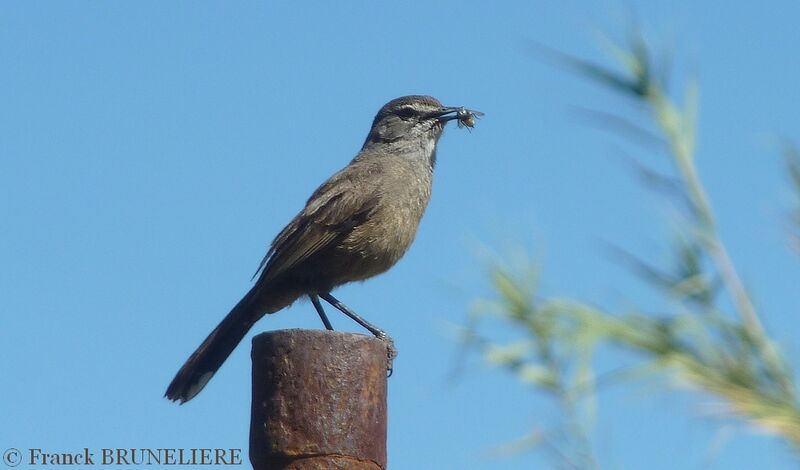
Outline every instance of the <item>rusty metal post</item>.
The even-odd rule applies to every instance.
[[[294,329],[267,332],[253,338],[252,355],[252,400],[250,442],[250,459],[254,470],[386,470],[387,404],[387,352],[384,342],[368,336],[342,332]]]

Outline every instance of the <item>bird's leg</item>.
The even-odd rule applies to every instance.
[[[309,294],[309,297],[316,310],[326,329],[332,331],[333,328],[329,320],[326,315],[317,295],[315,294]]]
[[[360,325],[369,331],[379,339],[383,339],[388,338],[388,335],[382,330],[371,324],[338,300],[329,293],[322,293],[318,295],[320,297],[334,307],[355,321]]]
[[[360,325],[369,331],[375,336],[387,345],[389,364],[388,368],[391,372],[391,365],[392,361],[397,355],[397,351],[394,345],[393,339],[383,331],[368,322],[329,293],[320,293],[319,296],[320,297],[334,307],[352,319]]]

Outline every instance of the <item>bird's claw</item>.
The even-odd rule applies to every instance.
[[[384,332],[381,332],[375,336],[384,343],[387,349],[387,377],[391,376],[393,372],[393,360],[397,357],[398,353],[394,343],[393,339]]]

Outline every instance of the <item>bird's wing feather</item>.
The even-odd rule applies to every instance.
[[[256,275],[261,272],[260,282],[268,281],[283,273],[332,244],[341,241],[356,227],[365,221],[379,203],[379,192],[374,173],[378,168],[359,168],[363,171],[353,171],[352,167],[345,171],[339,172],[318,188],[310,198],[304,208],[276,237],[260,265]]]

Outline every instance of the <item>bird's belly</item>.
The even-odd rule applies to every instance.
[[[414,239],[419,221],[409,217],[398,217],[398,214],[393,214],[390,221],[380,218],[369,223],[355,228],[351,235],[340,245],[352,263],[352,268],[350,274],[351,280],[361,280],[382,273],[394,265],[404,254],[410,246]]]
[[[427,202],[426,198],[400,198],[405,201],[415,201],[411,204],[385,204],[378,208],[365,223],[354,228],[350,235],[339,246],[342,256],[348,260],[349,268],[343,273],[347,278],[340,281],[347,282],[366,279],[384,272],[393,266],[406,252],[414,240],[421,217]]]

